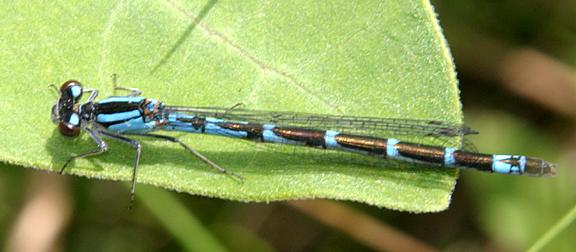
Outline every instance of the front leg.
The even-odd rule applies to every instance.
[[[130,92],[128,96],[136,97],[141,95],[142,93],[139,89],[135,88],[118,87],[117,84],[118,75],[114,73],[113,75],[112,73],[112,79],[113,83],[114,91],[119,90],[128,91]]]
[[[88,128],[84,128],[84,129],[89,135],[97,144],[99,146],[95,149],[75,156],[70,157],[61,168],[59,172],[61,174],[63,174],[65,169],[68,165],[69,163],[78,158],[80,158],[92,156],[99,155],[107,151],[108,150],[106,142],[104,142],[101,138],[98,133],[98,131],[94,131]]]
[[[84,88],[83,93],[90,93],[90,95],[87,101],[88,102],[94,102],[94,101],[98,95],[98,90],[94,89],[85,89]]]

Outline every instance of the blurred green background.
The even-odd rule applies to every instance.
[[[433,2],[456,62],[466,123],[482,133],[470,139],[482,152],[519,153],[543,158],[558,163],[558,176],[550,179],[519,178],[464,171],[454,192],[451,207],[445,212],[429,214],[414,214],[392,211],[355,203],[328,201],[307,201],[264,203],[240,203],[181,194],[146,186],[139,187],[137,206],[133,212],[128,211],[127,186],[122,183],[62,176],[4,165],[0,172],[0,245],[7,250],[30,251],[34,249],[109,251],[189,250],[202,251],[231,250],[239,251],[310,251],[390,250],[519,251],[527,249],[576,204],[576,21],[576,2],[567,0],[545,1],[518,1],[445,0]],[[572,224],[543,247],[544,251],[573,251],[576,247],[576,224]],[[364,223],[358,227],[337,223]]]

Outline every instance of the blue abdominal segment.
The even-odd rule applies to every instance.
[[[493,155],[493,159],[492,170],[497,173],[508,174],[521,174],[525,172],[526,158],[525,156],[503,155]]]
[[[336,139],[336,136],[339,135],[339,132],[331,130],[327,130],[329,131],[326,131],[324,139],[326,146],[326,148],[331,149],[339,149],[343,148],[338,142]]]
[[[387,140],[387,145],[386,143],[387,148],[386,151],[386,155],[389,157],[398,157],[399,155],[399,153],[395,146],[395,145],[399,143],[400,141],[396,139],[391,138]]]
[[[449,147],[447,148],[445,148],[444,157],[444,165],[448,167],[452,167],[455,165],[456,161],[456,160],[454,157],[454,152],[458,149]]]

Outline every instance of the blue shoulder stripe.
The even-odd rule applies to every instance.
[[[106,123],[120,121],[124,121],[133,118],[142,116],[139,110],[133,110],[131,111],[124,112],[109,114],[99,114],[96,119],[97,122],[102,123]]]

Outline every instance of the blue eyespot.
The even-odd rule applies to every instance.
[[[82,88],[81,87],[77,85],[73,85],[72,87],[71,85],[71,92],[73,97],[76,98],[80,96],[82,92]]]
[[[80,120],[79,116],[75,113],[72,113],[70,116],[69,120],[68,121],[69,124],[76,126],[78,125]]]

